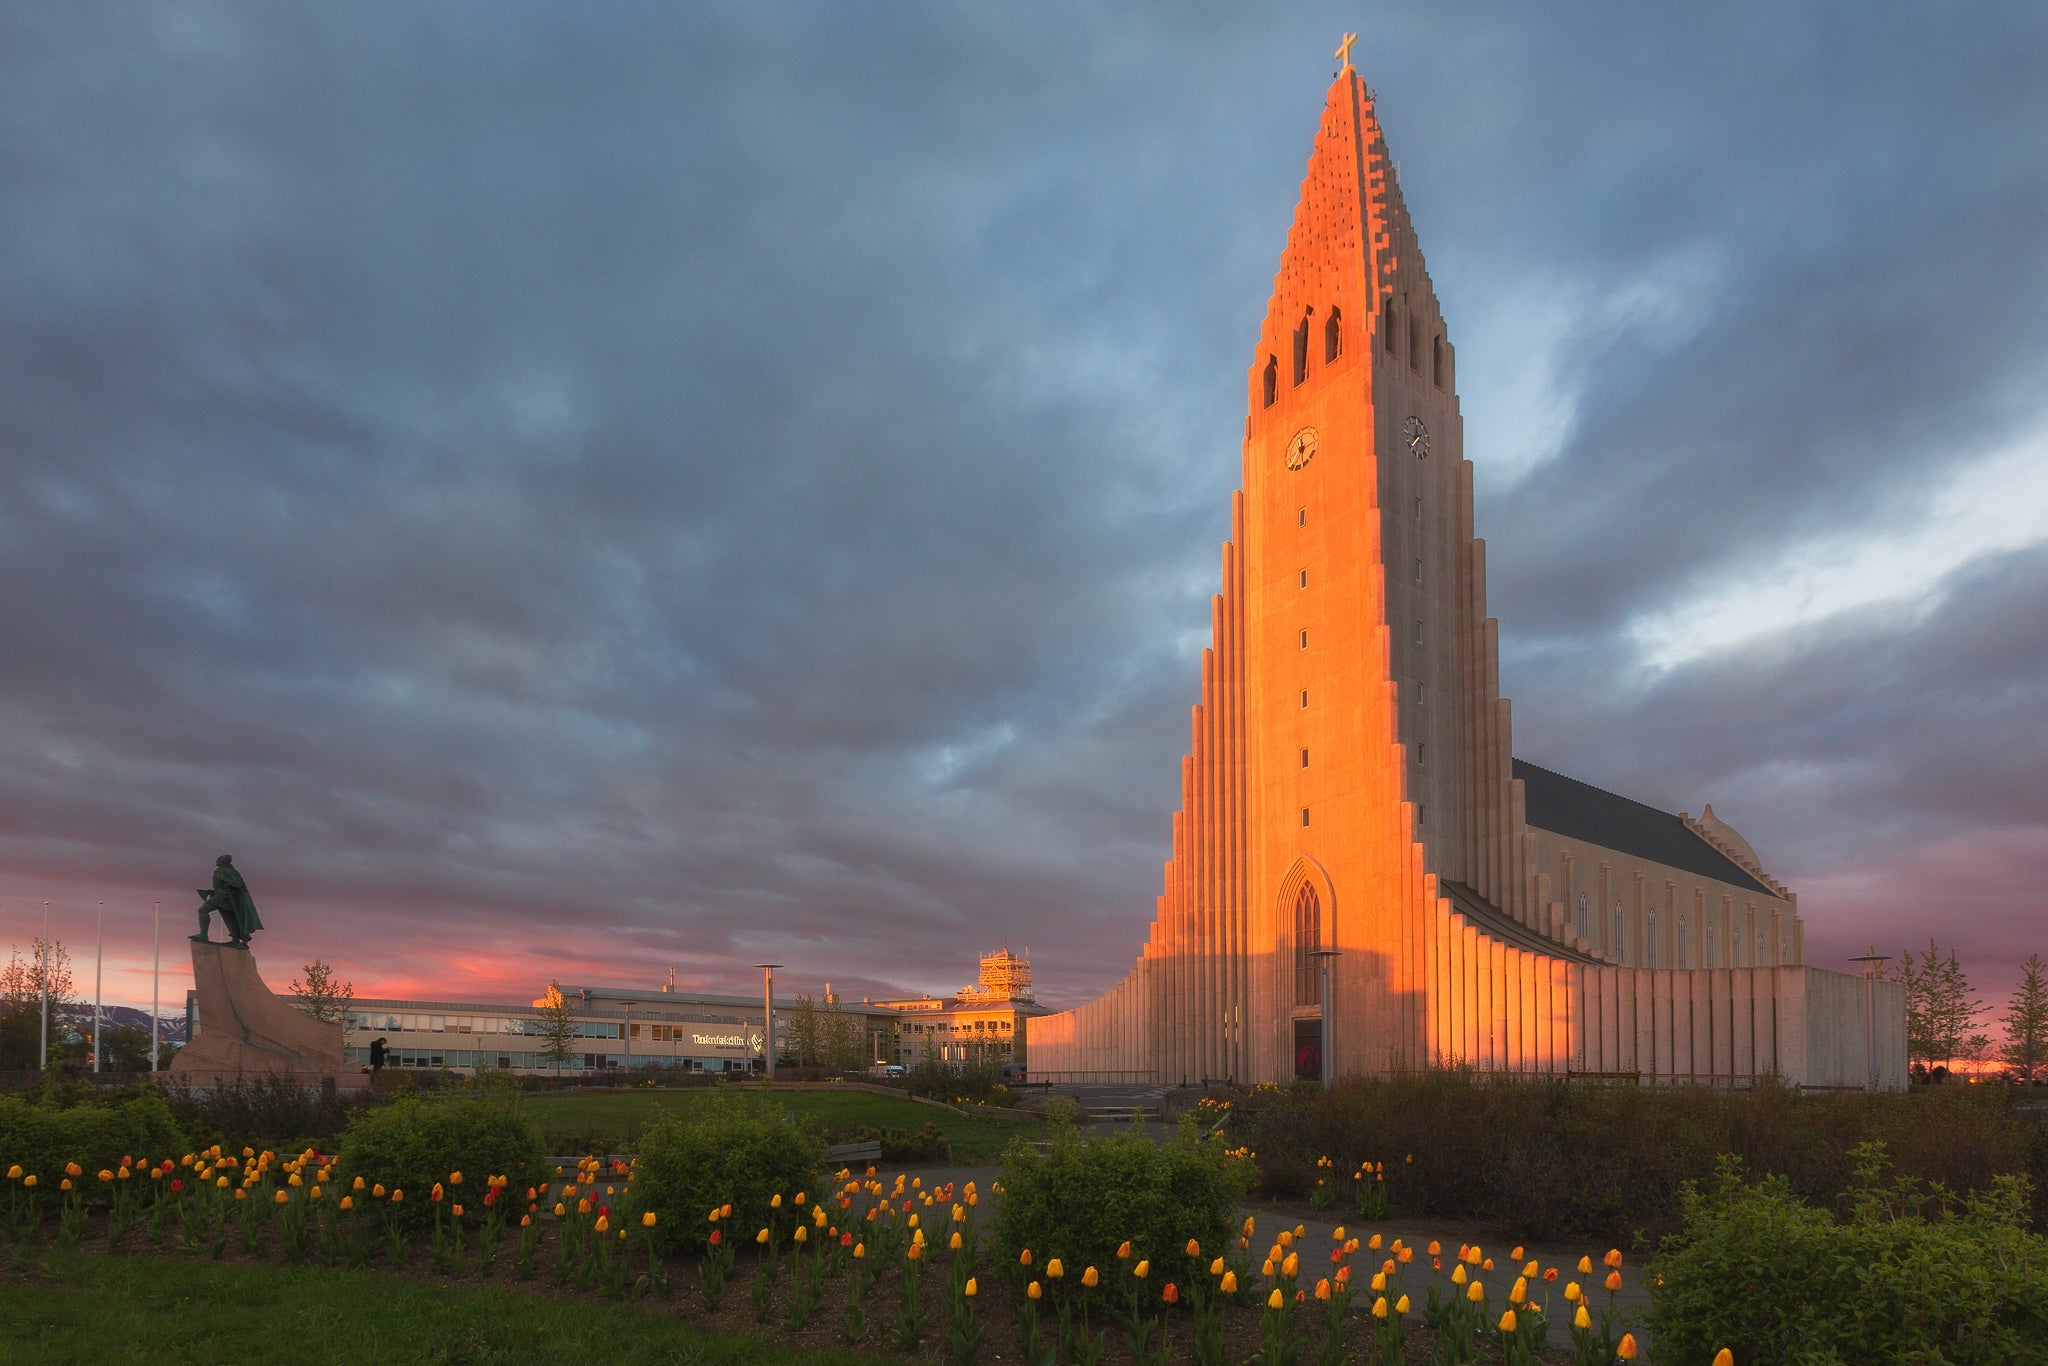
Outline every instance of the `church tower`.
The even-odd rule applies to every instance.
[[[1099,1002],[1031,1022],[1033,1076],[1088,1075],[1169,1082],[1389,1072],[1452,1061],[1510,1071],[1641,1070],[1657,1076],[1789,1074],[1804,1069],[1805,1038],[1781,1039],[1788,1012],[1803,1021],[1807,985],[1791,894],[1726,853],[1741,841],[1511,759],[1508,703],[1499,694],[1496,624],[1486,616],[1484,546],[1473,534],[1473,466],[1464,458],[1453,346],[1381,133],[1371,91],[1348,62],[1330,87],[1249,370],[1243,464],[1182,775],[1183,797],[1151,929],[1134,971]],[[1600,914],[1568,916],[1552,887],[1596,866]],[[1531,824],[1524,770],[1563,816],[1546,832]],[[1684,934],[1699,940],[1698,967],[1744,968],[1744,977],[1642,970],[1686,965]],[[1625,879],[1637,904],[1608,918],[1606,901]],[[1730,950],[1715,964],[1714,917]]]

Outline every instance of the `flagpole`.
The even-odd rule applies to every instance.
[[[41,954],[41,1030],[39,1060],[39,1070],[47,1071],[47,1047],[49,1034],[50,904],[46,898]]]
[[[95,973],[95,1012],[93,1024],[93,1070],[97,1075],[101,1070],[101,1049],[103,998],[104,900],[98,902],[98,916]]]
[[[159,899],[154,902],[155,937],[153,951],[151,1028],[151,1069],[153,1073],[159,1070],[158,1065],[160,1021],[159,1016],[160,986],[161,910],[161,903]]]

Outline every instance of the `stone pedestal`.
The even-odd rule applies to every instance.
[[[329,1080],[340,1089],[352,1089],[368,1083],[359,1065],[344,1057],[342,1026],[317,1020],[271,991],[261,979],[251,951],[222,944],[191,941],[197,1012],[195,1038],[173,1058],[169,1075],[199,1086],[217,1085],[266,1076],[283,1077],[301,1085],[318,1086]]]

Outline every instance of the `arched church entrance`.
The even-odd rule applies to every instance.
[[[1327,872],[1315,861],[1305,856],[1297,859],[1282,882],[1279,897],[1279,923],[1288,927],[1292,961],[1290,1009],[1293,1074],[1297,1079],[1320,1079],[1324,1073],[1324,1015],[1330,1004],[1326,999],[1323,980],[1326,961],[1318,952],[1335,948],[1334,895]]]

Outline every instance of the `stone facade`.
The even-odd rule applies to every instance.
[[[1485,545],[1473,535],[1473,465],[1464,458],[1453,350],[1366,87],[1348,67],[1330,89],[1248,378],[1242,490],[1235,495],[1177,814],[1152,927],[1132,972],[1099,1002],[1029,1022],[1034,1078],[1274,1080],[1297,1074],[1324,1014],[1316,951],[1332,949],[1332,1062],[1339,1073],[1377,1073],[1449,1061],[1513,1071],[1622,1073],[1737,1082],[1771,1074],[1813,1086],[1863,1084],[1862,1049],[1849,1067],[1838,1038],[1863,1039],[1862,982],[1803,966],[1796,902],[1763,874],[1746,842],[1707,813],[1698,823],[1518,767],[1511,756],[1509,702],[1499,694],[1497,625],[1486,613]],[[1531,792],[1584,815],[1595,838],[1532,821]],[[1879,1015],[1904,1018],[1897,987],[1878,986]],[[1883,1078],[1903,1082],[1902,1032],[1895,1059],[1881,1051]],[[1575,916],[1582,879],[1598,918],[1583,927]],[[1808,1020],[1855,998],[1855,1020]]]
[[[278,1076],[303,1085],[320,1085],[330,1079],[344,1090],[365,1085],[360,1065],[344,1056],[342,1025],[318,1020],[273,993],[261,979],[252,951],[220,943],[192,941],[195,1031],[191,1042],[171,1060],[170,1076],[203,1087]]]

